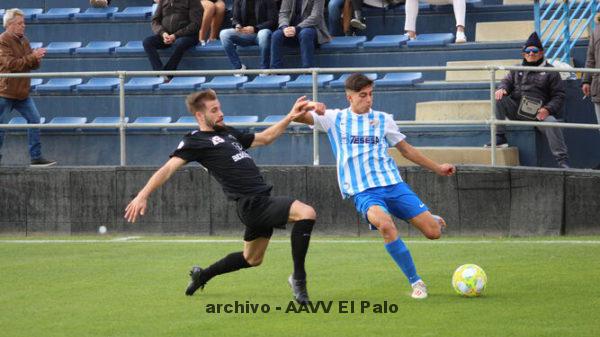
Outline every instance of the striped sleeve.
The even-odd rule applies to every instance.
[[[314,128],[320,131],[326,132],[334,125],[336,117],[340,110],[335,110],[326,110],[324,115],[319,115],[312,111],[310,112],[313,118],[314,122]]]
[[[394,146],[405,139],[407,137],[401,133],[391,114],[385,113],[385,136],[390,146]]]

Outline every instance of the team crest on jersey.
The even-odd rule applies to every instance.
[[[224,143],[225,141],[224,139],[219,136],[213,136],[211,139],[212,142],[215,146],[221,143]]]
[[[369,125],[371,125],[373,127],[377,127],[379,124],[380,123],[378,119],[372,119],[374,120],[369,121]]]

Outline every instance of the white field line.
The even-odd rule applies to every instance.
[[[103,240],[99,239],[67,240],[62,239],[52,240],[39,239],[23,240],[0,240],[0,244],[115,244],[138,243],[177,243],[181,244],[200,243],[212,244],[235,243],[244,243],[239,239],[161,239],[151,240],[138,237],[122,237],[124,238],[107,239]],[[515,240],[508,239],[504,240],[450,240],[446,241],[442,240],[431,241],[419,240],[405,240],[406,243],[413,244],[427,244],[442,245],[465,244],[534,244],[557,245],[596,245],[600,244],[600,240]],[[347,240],[317,239],[313,239],[310,243],[341,244],[381,244],[381,240],[369,240],[351,239]],[[289,239],[285,240],[278,239],[269,241],[272,243],[282,243],[289,244]]]

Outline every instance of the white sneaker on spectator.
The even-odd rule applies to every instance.
[[[245,76],[245,74],[241,73],[235,73],[234,76],[237,77]],[[239,67],[239,70],[243,70],[242,71],[247,69],[247,68],[243,63],[240,69]]]
[[[413,291],[412,292],[411,297],[415,299],[424,299],[428,297],[427,288],[425,284],[422,280],[420,280],[412,284]]]
[[[456,36],[455,43],[457,44],[462,43],[466,43],[467,41],[467,39],[465,33],[462,31],[458,31],[456,32]]]
[[[416,34],[413,36],[412,37],[410,33],[406,32],[404,35],[410,40],[415,40],[416,38]]]

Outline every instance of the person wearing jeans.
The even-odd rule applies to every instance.
[[[279,14],[279,28],[272,35],[271,40],[271,68],[283,68],[283,46],[294,47],[299,46],[300,50],[302,67],[307,68],[314,66],[314,51],[317,44],[322,44],[331,40],[324,18],[324,0],[283,0]]]
[[[220,38],[224,49],[234,69],[247,69],[241,61],[239,56],[236,50],[236,46],[247,46],[258,45],[260,58],[260,69],[268,69],[270,65],[270,51],[272,30],[276,29],[277,19],[277,9],[275,0],[235,0],[233,6],[232,22],[233,28],[225,29],[220,32]]]

